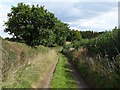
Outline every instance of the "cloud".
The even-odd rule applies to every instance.
[[[96,2],[91,2],[93,3],[89,2],[78,2],[77,3],[75,2],[64,3],[62,2],[57,3],[59,2],[56,2],[52,3],[54,2],[48,3],[49,2],[45,3],[47,2],[38,3],[41,5],[45,5],[45,6],[48,10],[52,12],[61,20],[65,22],[70,22],[75,21],[79,19],[87,19],[98,16],[99,15],[104,13],[102,12],[108,12],[114,9],[114,8],[118,8],[117,5],[117,3],[113,2],[108,2],[110,3],[104,2],[98,2],[100,3]]]
[[[73,27],[77,27],[78,30],[90,30],[97,31],[110,30],[114,28],[114,27],[118,25],[117,21],[118,23],[118,12],[116,8],[115,10],[107,12],[95,17],[87,19],[84,19],[80,20],[82,19],[72,22],[68,22],[72,28],[73,29],[77,29],[75,28]]]
[[[96,0],[77,0],[46,0],[42,1],[38,0],[0,0],[0,11],[1,9],[0,16],[0,36],[9,36],[5,34],[4,34],[3,30],[4,30],[3,24],[5,23],[2,21],[6,21],[7,19],[7,13],[11,11],[10,10],[11,6],[16,6],[18,2],[23,2],[30,5],[34,4],[38,4],[43,6],[44,5],[46,9],[47,9],[51,12],[55,14],[56,17],[62,21],[67,23],[70,24],[71,28],[82,30],[86,30],[87,29],[99,31],[107,29],[110,29],[116,25],[117,25],[117,3],[118,5],[117,1],[119,0],[101,0],[97,0],[97,3]]]

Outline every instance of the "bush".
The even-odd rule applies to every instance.
[[[91,86],[98,88],[120,88],[120,54],[120,30],[115,28],[111,31],[108,32],[108,31],[102,34],[95,38],[91,39],[84,39],[81,41],[76,41],[72,42],[72,47],[76,49],[72,52],[70,52],[68,58],[73,61],[73,62],[75,66],[79,71],[83,77],[85,77],[87,81],[91,84]],[[88,52],[86,53],[88,54],[82,55],[82,52],[80,48],[87,48]],[[65,53],[69,51],[70,46],[65,46],[63,49],[63,50]]]
[[[70,48],[74,47],[73,46],[72,44],[67,44],[69,45],[64,45],[62,51],[63,54],[66,55]]]
[[[86,46],[89,52],[89,55],[93,55],[98,54],[102,55],[104,57],[108,57],[106,58],[112,59],[112,58],[117,56],[115,55],[118,55],[120,51],[120,44],[119,33],[119,29],[113,29],[113,31],[104,33],[93,39],[90,39],[86,44]]]

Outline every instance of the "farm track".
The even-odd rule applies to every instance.
[[[57,59],[55,62],[54,61],[47,73],[43,78],[44,78],[41,82],[41,87],[44,88],[49,88],[50,87],[50,83],[52,79],[54,72],[55,69],[58,61]]]
[[[69,59],[68,61],[68,66],[69,64],[70,71],[73,77],[77,84],[78,84],[79,88],[89,88],[90,90],[90,86],[88,84],[80,74],[76,69],[73,64]]]
[[[33,88],[50,88],[51,85],[51,81],[53,77],[54,72],[58,62],[58,58],[57,60],[55,60],[49,69],[47,73],[47,74],[44,75],[42,80],[40,81],[38,85]],[[69,71],[70,71],[74,79],[78,86],[78,88],[90,88],[90,87],[85,81],[78,71],[76,69],[73,64],[73,63],[68,60]]]
[[[54,72],[55,69],[58,61],[58,59],[56,59],[51,65],[47,72],[43,77],[38,84],[33,87],[34,88],[49,88],[50,87],[50,83],[52,79]]]

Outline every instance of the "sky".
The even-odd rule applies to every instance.
[[[43,6],[44,5],[47,10],[55,14],[56,17],[60,20],[64,22],[69,24],[70,28],[71,29],[80,30],[82,31],[89,30],[101,32],[100,31],[110,30],[114,28],[116,26],[118,26],[118,0],[84,0],[43,0],[45,1],[41,0],[0,0],[0,35],[1,36],[4,38],[7,37],[11,37],[6,33],[4,32],[5,26],[3,26],[5,22],[6,20],[7,22],[7,13],[9,13],[11,8],[11,6],[17,6],[17,3],[22,2],[26,4],[32,5],[33,3],[34,5],[39,4],[41,6]]]

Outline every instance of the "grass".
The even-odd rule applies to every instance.
[[[77,49],[76,51],[69,53],[69,55],[70,61],[71,59],[80,73],[86,80],[89,84],[90,85],[95,88],[119,88],[120,86],[120,77],[119,70],[116,68],[115,67],[114,63],[106,58],[94,56],[95,57],[90,57],[86,55],[82,55],[81,52],[80,53]],[[116,62],[115,60],[114,62]]]
[[[53,78],[51,82],[52,84],[51,83],[51,88],[77,88],[78,87],[72,76],[70,71],[69,68],[68,64],[67,59],[64,55],[60,54],[59,55],[59,61],[56,68]]]
[[[43,46],[38,46],[34,48],[32,48],[22,43],[15,42],[11,42],[6,40],[3,40],[2,45],[3,46],[2,51],[3,71],[2,71],[3,76],[3,80],[2,85],[4,88],[30,88],[34,86],[39,83],[44,76],[45,75],[46,75],[50,67],[54,61],[58,59],[58,56],[56,51],[49,48],[47,48]]]

